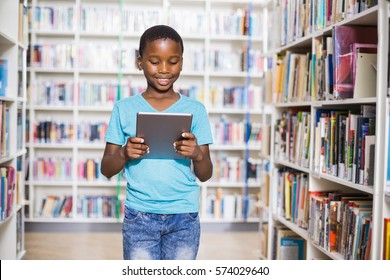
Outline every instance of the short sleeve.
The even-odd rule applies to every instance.
[[[105,141],[114,144],[119,145],[121,146],[125,144],[125,135],[123,131],[120,119],[119,108],[116,103],[113,109],[107,129],[105,137]]]
[[[209,120],[207,112],[203,104],[202,103],[199,107],[198,112],[197,114],[193,116],[194,120],[192,129],[192,133],[196,136],[198,145],[203,145],[212,144],[213,142],[212,134]]]

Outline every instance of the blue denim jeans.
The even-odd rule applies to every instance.
[[[125,207],[125,215],[122,229],[123,239],[123,256],[125,260],[192,260],[196,259],[199,246],[200,234],[200,226],[198,213],[169,214],[157,214],[141,212],[127,207]]]

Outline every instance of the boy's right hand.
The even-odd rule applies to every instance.
[[[121,148],[121,153],[124,157],[126,160],[133,159],[138,159],[149,152],[149,148],[146,144],[142,144],[144,143],[144,139],[139,137],[129,137],[127,140],[126,144]]]

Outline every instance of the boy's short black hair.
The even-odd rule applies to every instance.
[[[140,39],[140,41],[138,53],[141,58],[147,42],[151,42],[160,39],[170,39],[180,44],[182,50],[182,54],[184,52],[184,48],[183,41],[181,37],[176,30],[175,31],[172,27],[165,25],[156,25],[147,29],[142,35]]]

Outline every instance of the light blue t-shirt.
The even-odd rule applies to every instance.
[[[124,167],[125,171],[124,175],[127,181],[127,188],[125,205],[139,211],[161,214],[171,214],[199,212],[199,200],[200,188],[196,181],[196,177],[191,168],[191,159],[178,160],[170,159],[140,159],[138,160],[129,160]],[[137,112],[158,112],[143,98],[142,93],[138,95],[121,100],[116,103],[112,112],[110,120],[105,137],[105,141],[117,145],[124,145],[128,138],[136,135],[136,118]],[[190,132],[196,136],[198,145],[212,144],[212,136],[208,117],[204,104],[180,94],[179,100],[164,111],[168,113],[191,113],[193,116],[192,124]]]

